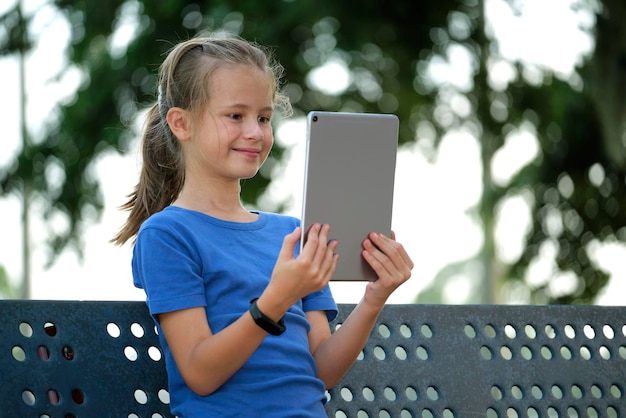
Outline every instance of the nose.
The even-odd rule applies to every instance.
[[[245,125],[244,135],[247,139],[256,140],[264,139],[265,133],[261,124],[258,120],[254,119],[249,121]]]

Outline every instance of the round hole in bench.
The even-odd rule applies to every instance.
[[[607,324],[603,326],[603,333],[606,338],[610,340],[611,340],[615,337],[615,333],[611,325]]]
[[[550,339],[554,339],[556,336],[556,331],[554,327],[551,325],[549,324],[544,327],[544,332],[546,336]]]
[[[562,399],[563,397],[563,392],[559,385],[553,385],[551,388],[551,392],[553,397],[556,399]]]
[[[598,412],[595,407],[591,406],[590,405],[587,409],[587,417],[590,418],[598,418],[599,416]]]
[[[27,389],[22,392],[22,400],[25,404],[29,406],[33,406],[36,402],[36,398],[33,392],[32,391]]]
[[[534,326],[530,324],[528,324],[524,327],[524,331],[527,337],[531,339],[535,339],[537,334],[536,330]]]
[[[626,347],[622,345],[622,346],[619,347],[618,351],[620,355],[621,358],[626,360]]]
[[[588,324],[583,327],[583,332],[586,337],[591,340],[593,340],[594,339],[596,334],[594,328],[590,325]]]
[[[24,361],[26,358],[26,354],[24,350],[21,346],[16,346],[12,347],[12,355],[14,359],[20,362]]]
[[[107,333],[113,338],[117,338],[121,335],[121,331],[120,327],[116,324],[114,323],[108,323],[106,327]]]
[[[540,416],[536,409],[534,407],[531,407],[527,408],[527,417],[530,418],[539,418]]]
[[[572,395],[575,399],[582,399],[583,395],[583,392],[579,385],[573,384],[570,390]]]
[[[541,355],[544,359],[548,360],[552,359],[553,355],[552,351],[550,347],[543,345],[540,350],[541,354]]]
[[[55,405],[59,405],[61,400],[60,401],[60,396],[58,392],[54,389],[51,389],[47,391],[47,398],[50,404]]]
[[[56,336],[57,332],[57,328],[55,324],[51,322],[46,322],[44,325],[44,330],[47,335],[51,337],[52,337]]]
[[[622,395],[622,391],[620,387],[617,385],[613,384],[610,389],[611,395],[616,399],[621,399]]]
[[[490,392],[493,399],[498,401],[502,399],[503,397],[503,395],[501,390],[498,386],[494,385],[493,387],[492,385]]]
[[[610,418],[618,418],[619,416],[617,410],[612,406],[608,406],[607,409],[607,417]]]
[[[416,401],[418,397],[418,395],[416,389],[413,387],[410,386],[405,389],[405,394],[407,398],[408,399],[412,401]]]
[[[601,358],[605,360],[609,360],[611,357],[611,353],[608,347],[604,346],[601,346],[599,349],[599,354]]]
[[[506,417],[509,418],[519,418],[519,415],[516,409],[512,407],[508,407],[507,410]]]
[[[492,358],[492,353],[490,348],[486,346],[482,346],[480,349],[480,353],[482,358],[486,360],[491,360]]]
[[[383,392],[384,395],[386,399],[387,399],[390,401],[394,401],[397,399],[397,395],[394,389],[390,387],[386,387]]]
[[[549,418],[560,418],[560,414],[559,413],[554,407],[551,406],[547,408],[547,414]]]
[[[337,410],[335,414],[335,418],[348,418],[344,411],[338,410]]]
[[[487,409],[486,414],[486,418],[499,418],[499,413],[498,415],[497,411],[490,407],[490,408]]]
[[[383,360],[386,358],[386,354],[384,350],[381,346],[375,346],[373,350],[374,355],[377,359],[382,361]]]
[[[418,346],[416,349],[416,355],[419,360],[423,360],[424,361],[428,359],[428,356],[429,358],[428,352],[425,347],[421,346]]]
[[[496,334],[495,328],[492,325],[488,324],[486,326],[485,324],[484,330],[483,330],[486,337],[491,338],[495,338]]]
[[[582,346],[580,349],[580,356],[585,360],[590,360],[592,356],[589,348],[585,346]]]
[[[439,395],[438,391],[435,387],[431,386],[429,386],[426,391],[426,396],[427,394],[428,399],[435,401],[439,399]]]
[[[406,324],[402,324],[399,329],[401,334],[404,338],[411,338],[412,334],[412,331],[410,327]]]
[[[572,353],[570,349],[566,346],[562,346],[560,349],[560,353],[563,359],[567,360],[571,360],[572,356]]]
[[[601,399],[603,396],[603,392],[601,388],[598,385],[594,384],[591,387],[591,393],[593,397],[597,399]]]
[[[135,362],[138,358],[138,354],[136,349],[130,346],[126,346],[124,349],[124,354],[126,358],[130,361]]]
[[[466,326],[465,324],[464,331],[465,335],[471,339],[474,339],[476,336],[476,332],[473,326],[469,324],[467,324]]]
[[[566,337],[570,339],[574,339],[576,335],[576,333],[573,327],[574,326],[567,324],[569,325],[565,325],[564,330]]]
[[[500,354],[504,360],[511,360],[512,358],[512,353],[511,349],[507,346],[502,346],[500,349]]]
[[[25,337],[28,338],[32,337],[33,333],[33,331],[32,327],[29,323],[25,322],[21,322],[18,327],[20,334]]]
[[[353,400],[353,396],[352,392],[349,388],[345,387],[343,387],[342,389],[341,387],[340,394],[341,396],[345,401],[350,402]]]
[[[134,397],[137,403],[144,405],[148,402],[148,398],[147,394],[144,390],[138,389],[136,389],[134,393]]]
[[[158,391],[158,398],[162,403],[167,405],[168,404],[170,403],[170,397],[169,393],[166,389],[162,389]]]
[[[373,391],[372,389],[368,387],[364,387],[362,390],[362,394],[365,400],[369,401],[373,401],[375,400],[375,396]]]
[[[162,357],[162,355],[161,351],[158,347],[152,346],[151,345],[148,349],[148,354],[151,359],[156,362],[160,361]]]
[[[131,329],[131,333],[137,338],[141,338],[144,336],[145,332],[144,328],[138,323],[132,323],[130,329]]]
[[[421,418],[434,418],[433,412],[428,409],[423,409],[422,411]]]
[[[74,389],[71,393],[71,397],[74,402],[75,403],[79,405],[83,405],[85,398],[84,393],[82,390],[78,389]]]
[[[45,346],[42,345],[37,348],[37,353],[39,358],[44,361],[48,361],[50,358],[50,354],[49,349]]]
[[[402,347],[401,346],[397,346],[395,349],[395,353],[396,357],[400,360],[406,360],[407,358],[407,354],[406,350]]]
[[[450,409],[449,408],[445,408],[443,411],[443,413],[442,417],[445,418],[455,418],[455,416],[454,412]]]
[[[378,333],[384,338],[389,338],[391,334],[391,333],[388,326],[384,324],[380,324],[378,327]]]
[[[543,399],[543,391],[541,387],[537,385],[533,385],[531,388],[531,393],[534,398],[538,400]]]
[[[423,336],[428,339],[432,338],[433,334],[431,327],[427,324],[423,324],[420,329]]]
[[[72,347],[65,345],[62,349],[62,355],[66,360],[70,361],[74,360],[74,351],[72,348]]]
[[[523,392],[520,386],[516,385],[513,385],[511,388],[511,394],[515,399],[519,400],[523,398]]]
[[[505,335],[510,339],[515,339],[517,335],[517,332],[514,326],[510,324],[506,324],[508,325],[505,325],[504,330]]]
[[[567,417],[570,418],[577,418],[580,416],[579,413],[577,409],[571,406],[567,408]]]
[[[521,355],[523,359],[527,360],[531,360],[533,357],[533,353],[529,346],[522,346],[520,350]]]

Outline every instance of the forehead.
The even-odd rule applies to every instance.
[[[253,65],[243,64],[234,64],[228,63],[216,67],[212,72],[208,80],[209,95],[214,96],[220,94],[225,95],[246,93],[250,94],[254,92],[257,93],[260,91],[267,93],[273,96],[275,86],[274,79],[272,74]]]

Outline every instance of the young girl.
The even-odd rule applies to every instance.
[[[128,220],[114,240],[119,245],[135,238],[132,268],[135,286],[145,289],[148,307],[156,323],[167,366],[172,413],[180,417],[325,417],[325,389],[335,385],[357,357],[390,293],[409,278],[413,264],[403,247],[392,238],[374,232],[363,242],[363,256],[378,274],[378,280],[368,284],[363,298],[342,326],[331,336],[329,324],[338,311],[328,286],[337,262],[337,241],[329,241],[329,225],[313,225],[306,245],[299,254],[297,244],[302,234],[297,218],[245,209],[240,200],[240,180],[253,177],[265,160],[273,144],[271,120],[277,106],[290,106],[278,88],[282,69],[264,50],[240,39],[195,38],[177,45],[168,55],[160,69],[158,102],[149,110],[142,140],[143,164],[139,182],[124,208],[131,211]]]

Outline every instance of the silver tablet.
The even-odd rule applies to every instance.
[[[399,121],[395,115],[312,111],[307,116],[307,141],[302,212],[302,225],[304,233],[301,248],[306,240],[306,234],[313,223],[325,223],[331,225],[330,238],[338,240],[339,261],[332,280],[343,281],[361,281],[376,280],[376,275],[361,255],[363,242],[370,232],[379,232],[389,236],[391,231],[391,222]]]

